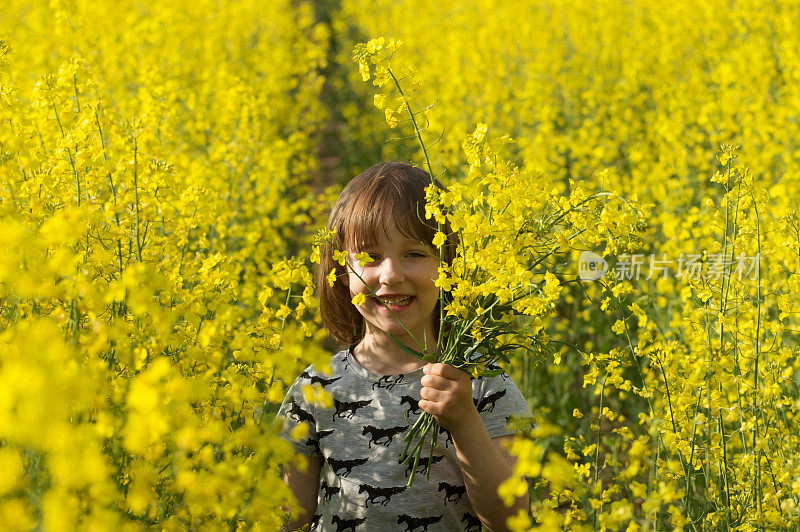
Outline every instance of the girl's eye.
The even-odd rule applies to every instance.
[[[426,254],[421,252],[415,251],[409,253],[410,256],[416,258],[426,257]]]

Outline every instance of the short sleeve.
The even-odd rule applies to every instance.
[[[481,379],[475,399],[476,408],[481,416],[489,434],[492,438],[516,433],[519,429],[514,427],[522,427],[533,423],[533,415],[522,393],[507,373],[504,372],[496,376]],[[512,420],[516,421],[510,428],[509,424]]]
[[[283,422],[280,437],[292,444],[296,452],[308,456],[321,456],[318,440],[315,408],[303,398],[303,386],[309,384],[309,379],[302,377],[308,373],[307,371],[296,379],[289,389],[280,407],[276,417]],[[292,437],[293,433],[300,424],[304,424],[308,427],[306,433],[302,434],[303,429],[298,429],[303,436],[297,439]]]

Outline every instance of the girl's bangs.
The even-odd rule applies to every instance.
[[[396,190],[387,187],[376,191],[372,194],[364,193],[354,199],[350,213],[343,221],[344,244],[347,249],[357,251],[374,246],[379,242],[379,231],[382,230],[387,238],[389,237],[389,228],[395,224],[401,234],[409,238],[431,245],[435,229],[426,224],[424,219],[425,207],[424,199],[419,201],[408,194],[398,194]]]

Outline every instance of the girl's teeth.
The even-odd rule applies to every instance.
[[[410,302],[411,296],[400,299],[393,300],[385,299],[383,300],[387,305],[392,306],[398,306]]]

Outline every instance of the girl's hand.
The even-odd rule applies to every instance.
[[[473,402],[471,381],[467,373],[449,364],[437,363],[430,363],[423,367],[424,374],[421,380],[422,387],[420,394],[422,399],[418,403],[420,408],[434,417],[439,425],[452,433],[457,432],[462,428],[480,421],[480,417]]]

